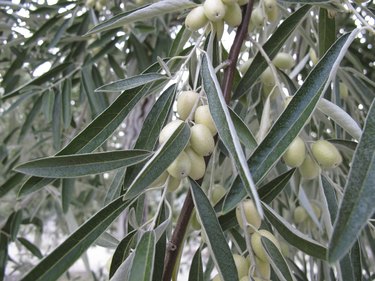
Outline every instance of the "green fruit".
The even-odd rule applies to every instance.
[[[250,1],[248,0],[238,0],[237,3],[241,6],[245,5]]]
[[[319,165],[321,167],[324,169],[328,169],[336,167],[341,164],[342,160],[341,154],[339,152],[335,146],[331,143],[325,140],[318,140],[311,146],[312,154]]]
[[[185,91],[181,92],[177,99],[177,112],[179,115],[180,119],[185,120],[188,118],[191,113],[192,110],[198,105],[199,99],[199,94],[193,91]]]
[[[216,126],[213,119],[209,109],[209,106],[208,105],[198,106],[195,112],[194,120],[196,124],[202,124],[206,126],[210,131],[213,136],[216,135],[217,131]]]
[[[168,173],[173,177],[179,179],[181,179],[188,176],[188,175],[191,171],[191,162],[189,157],[183,150],[177,157],[170,165],[167,169]]]
[[[246,258],[236,254],[234,254],[233,257],[237,269],[238,277],[239,279],[243,277],[248,275],[248,273],[250,265],[247,259]]]
[[[263,10],[260,6],[257,6],[252,12],[250,21],[249,26],[249,31],[251,31],[255,28],[262,28],[264,25],[265,20],[265,16]]]
[[[226,193],[226,191],[224,187],[220,184],[215,184],[212,189],[212,191],[211,196],[213,205],[216,205],[220,200]]]
[[[221,0],[206,0],[203,5],[205,14],[208,19],[213,22],[216,22],[221,20],[224,18],[226,11],[226,7]]]
[[[252,248],[255,254],[258,258],[264,262],[268,262],[267,255],[265,250],[262,244],[261,240],[262,236],[267,238],[281,251],[280,245],[278,241],[274,235],[270,232],[266,230],[263,229],[256,232],[251,236],[251,242]]]
[[[299,137],[297,136],[291,143],[286,151],[283,156],[283,159],[286,164],[291,167],[299,167],[303,162],[305,158],[306,154],[305,144],[303,140]]]
[[[295,65],[295,61],[292,56],[288,53],[280,52],[274,57],[273,62],[275,66],[281,69],[290,69]]]
[[[201,179],[204,175],[206,170],[206,165],[203,156],[198,155],[195,151],[190,148],[186,148],[185,151],[186,153],[190,159],[191,165],[191,169],[189,175],[188,173],[189,177],[190,177],[195,180]]]
[[[346,100],[347,99],[349,95],[347,86],[344,83],[340,82],[339,85],[339,91],[340,97],[344,100]]]
[[[261,74],[260,78],[263,85],[270,87],[273,87],[275,84],[275,78],[270,67],[267,67],[265,71]]]
[[[205,14],[203,6],[198,6],[190,11],[185,20],[185,25],[188,29],[192,31],[196,31],[208,24],[208,19]]]
[[[305,222],[308,217],[308,215],[306,211],[302,206],[299,206],[294,209],[293,218],[295,223],[299,224]]]
[[[181,181],[182,180],[172,177],[174,176],[169,176],[169,178],[167,188],[168,192],[173,192],[177,190],[180,185]]]
[[[231,4],[237,3],[237,0],[221,0],[224,4],[229,5],[233,5]]]
[[[267,17],[270,22],[274,22],[278,17],[278,9],[277,2],[274,0],[264,0],[264,6],[265,12]]]
[[[244,201],[240,203],[236,208],[236,216],[238,223],[242,229],[246,229],[243,223],[241,212],[241,206],[240,204],[242,204],[244,211],[245,217],[248,224],[252,226],[246,227],[249,234],[250,233],[254,233],[254,228],[258,230],[261,224],[261,218],[252,199],[248,199]]]
[[[239,4],[235,3],[233,3],[229,5],[228,4],[227,9],[224,18],[224,20],[228,25],[232,27],[236,27],[240,25],[242,21],[242,11]]]
[[[320,206],[316,203],[315,202],[311,202],[311,205],[313,210],[315,214],[318,219],[321,217],[321,210]]]
[[[191,127],[191,132],[190,143],[192,148],[198,155],[203,156],[207,156],[211,154],[213,152],[215,145],[213,137],[209,129],[205,125],[201,124],[197,124]]]
[[[257,257],[255,257],[255,261],[256,267],[255,275],[256,277],[260,277],[266,279],[270,279],[271,271],[270,265],[268,261],[266,262],[263,261]]]
[[[182,120],[177,119],[167,124],[161,131],[159,137],[159,143],[161,144],[167,141],[172,135],[175,131],[183,122]]]
[[[249,59],[239,66],[239,70],[242,75],[244,75],[246,73],[250,66],[253,60],[253,58],[251,58]]]
[[[306,157],[301,166],[299,166],[299,171],[302,177],[302,178],[310,180],[316,178],[320,173],[320,169],[318,165],[316,163],[310,156],[311,155],[306,155]]]
[[[200,230],[201,228],[201,224],[197,216],[197,214],[195,210],[194,210],[191,216],[190,223],[193,229],[196,230]]]

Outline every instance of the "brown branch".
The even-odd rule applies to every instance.
[[[242,23],[238,28],[234,41],[229,53],[228,60],[229,63],[227,68],[224,71],[224,75],[222,87],[224,97],[227,104],[229,104],[231,98],[231,94],[236,65],[239,54],[244,40],[247,35],[248,31],[248,27],[252,12],[253,8],[253,0],[249,0],[249,3],[246,5]]]
[[[187,194],[179,217],[175,228],[167,247],[164,263],[163,281],[170,281],[176,261],[184,236],[187,229],[192,212],[194,208],[194,205],[190,189]],[[227,104],[229,104],[231,96],[231,91],[237,59],[242,45],[247,33],[253,5],[253,0],[249,0],[249,1],[244,10],[245,11],[242,23],[239,27],[229,54],[229,66],[225,69],[222,89]],[[210,157],[205,157],[206,166]],[[201,185],[202,181],[201,179],[197,184]]]

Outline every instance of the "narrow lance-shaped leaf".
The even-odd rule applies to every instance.
[[[341,202],[338,215],[334,225],[334,230],[329,243],[329,249],[328,258],[330,262],[335,262],[345,255],[349,250],[356,240],[360,232],[366,224],[369,219],[375,211],[375,141],[375,102],[373,102],[367,116],[363,132],[355,152],[342,202]]]
[[[263,207],[266,217],[275,228],[282,237],[289,243],[303,252],[311,256],[324,260],[326,259],[327,250],[324,246],[313,240],[304,234],[299,231],[291,225],[283,218],[268,206],[265,204],[263,204]]]
[[[102,86],[96,89],[95,92],[118,92],[127,90],[152,82],[163,79],[166,79],[166,76],[156,73],[149,73],[147,74],[143,74],[124,79],[113,82],[110,83]]]
[[[92,34],[93,33],[100,32],[124,26],[125,25],[137,21],[143,21],[150,18],[157,16],[182,10],[196,6],[194,2],[187,0],[163,0],[150,5],[145,6],[134,10],[129,12],[125,12],[121,14],[117,15],[115,19],[111,19],[97,25],[89,31],[86,35]]]
[[[130,272],[129,279],[130,280],[148,281],[152,280],[153,267],[155,254],[155,246],[156,240],[154,231],[148,231],[143,234],[135,250],[135,254]]]
[[[120,197],[112,202],[97,213],[86,222],[73,233],[59,246],[54,250],[20,280],[24,281],[47,281],[56,280],[83,254],[120,214],[129,204],[129,201],[125,201]]]
[[[201,253],[201,248],[198,248],[198,249],[194,255],[191,265],[189,273],[189,281],[202,281],[204,280],[203,275],[203,269]]]
[[[229,109],[230,115],[237,133],[240,141],[245,147],[251,151],[252,151],[256,148],[257,144],[257,142],[252,133],[242,119],[230,108]]]
[[[250,157],[247,163],[249,167],[255,183],[260,182],[283,154],[290,144],[300,132],[303,128],[306,122],[313,112],[322,94],[323,88],[331,71],[332,67],[338,58],[340,53],[350,34],[348,33],[341,36],[327,52],[311,72],[303,84],[294,96],[287,107],[272,127],[269,132]],[[236,180],[227,195],[224,204],[217,205],[217,209],[221,207],[223,212],[227,212],[236,206],[246,195],[246,193],[240,181]]]
[[[246,191],[254,201],[260,215],[263,214],[259,197],[253,180],[246,162],[246,158],[242,150],[237,133],[229,112],[213,67],[207,55],[203,56],[201,75],[202,73],[203,86],[206,93],[211,114],[219,134],[220,138],[233,158]]]
[[[150,152],[142,150],[126,150],[124,151],[116,151],[88,154],[80,154],[65,156],[57,156],[44,158],[35,160],[22,164],[15,168],[18,171],[30,175],[51,178],[66,178],[82,176],[93,174],[101,173],[122,167],[134,165],[144,160],[150,156]]]
[[[215,213],[207,197],[199,185],[194,181],[190,179],[191,187],[191,192],[196,210],[201,222],[203,232],[206,237],[206,242],[210,251],[211,256],[219,273],[223,281],[238,281],[238,275],[231,251],[225,238]]]
[[[127,199],[133,198],[140,194],[146,188],[155,180],[160,176],[163,171],[165,171],[187,145],[189,141],[190,137],[190,130],[189,126],[185,122],[179,126],[171,136],[155,153],[151,159],[147,162],[134,180],[129,187],[127,192],[125,193],[124,198]]]
[[[295,29],[299,24],[311,7],[310,5],[305,5],[299,9],[291,15],[284,21],[280,25],[277,29],[264,45],[263,48],[265,52],[266,52],[270,59],[274,58],[286,41]],[[242,95],[246,94],[251,87],[267,67],[268,65],[260,52],[258,52],[254,58],[248,70],[243,77],[237,87],[233,96],[234,99],[239,99]]]

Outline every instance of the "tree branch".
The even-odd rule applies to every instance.
[[[175,228],[166,250],[164,265],[163,281],[171,281],[172,274],[180,248],[194,207],[194,205],[190,190],[189,190],[187,194],[179,217]],[[253,0],[249,0],[249,3],[245,6],[243,20],[241,24],[238,28],[237,33],[230,51],[229,54],[229,66],[225,69],[222,90],[227,104],[229,104],[231,96],[231,91],[237,59],[242,45],[247,33],[253,5]],[[205,157],[206,166],[210,157]],[[201,179],[197,184],[201,185],[202,181]]]

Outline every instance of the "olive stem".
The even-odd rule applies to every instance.
[[[187,194],[177,222],[171,238],[168,244],[165,255],[163,276],[162,281],[170,281],[172,276],[176,261],[185,233],[187,229],[192,212],[194,208],[194,204],[190,190],[187,193]],[[244,8],[245,13],[242,22],[238,28],[233,44],[229,53],[229,57],[228,59],[229,65],[224,71],[224,77],[222,87],[225,100],[228,105],[231,98],[231,92],[236,64],[243,42],[246,36],[253,6],[253,0],[249,0],[249,2]],[[206,166],[210,157],[205,157]],[[201,186],[202,179],[196,182]],[[215,137],[215,142],[218,140]]]

